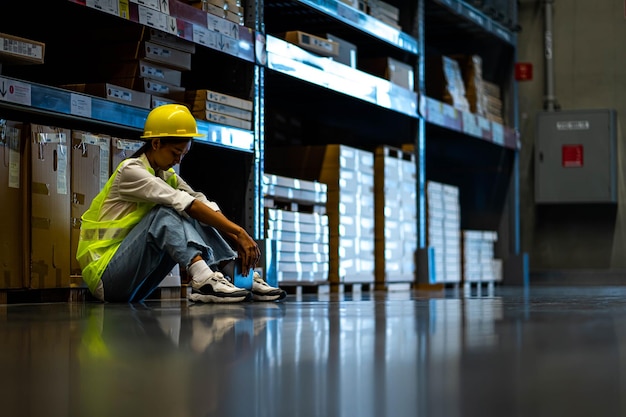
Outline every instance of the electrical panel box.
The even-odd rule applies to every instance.
[[[617,162],[617,142],[616,111],[611,109],[585,110],[544,112],[538,113],[535,153],[535,202],[541,204],[593,203],[617,203],[617,182],[616,178]]]

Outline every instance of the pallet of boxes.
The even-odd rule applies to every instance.
[[[328,217],[330,241],[329,272],[329,283],[341,293],[347,285],[355,292],[366,286],[373,289],[375,278],[374,188],[374,154],[370,151],[339,144],[328,145],[290,146],[275,148],[265,153],[266,169],[277,174],[321,182],[327,185],[327,201],[326,208]]]
[[[286,288],[296,288],[296,295],[301,295],[304,288],[313,288],[320,294],[329,292],[328,278],[329,266],[329,231],[328,218],[326,214],[327,188],[323,183],[269,174],[263,174],[263,188],[265,227],[264,267],[265,279],[269,284]]]
[[[188,91],[186,98],[188,104],[195,118],[208,121],[214,123],[246,130],[252,130],[252,116],[253,104],[251,100],[246,99],[223,93],[223,92],[205,89]]]
[[[489,291],[492,291],[496,283],[502,282],[502,260],[495,257],[495,250],[494,246],[497,240],[497,232],[486,230],[463,230],[463,280],[465,292],[470,292],[474,285],[478,291],[485,285]]]
[[[461,222],[459,196],[459,188],[455,186],[430,180],[426,185],[426,221],[428,257],[426,261],[428,269],[426,276],[428,277],[428,285],[458,286],[461,282]]]
[[[380,146],[375,151],[375,258],[376,288],[391,290],[409,290],[415,279],[415,259],[417,248],[417,211],[416,194],[417,190],[416,175],[416,162],[414,153],[388,146]]]

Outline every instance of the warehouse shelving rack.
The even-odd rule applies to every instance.
[[[503,246],[503,257],[519,254],[519,231],[517,177],[517,133],[515,88],[509,74],[516,50],[514,31],[461,0],[389,1],[401,9],[401,30],[385,25],[338,0],[269,0],[246,3],[246,26],[238,27],[238,33],[211,33],[196,19],[198,15],[177,0],[169,0],[169,17],[143,13],[137,3],[120,1],[117,10],[102,10],[102,2],[91,0],[42,1],[15,4],[17,19],[7,19],[3,27],[5,32],[46,42],[46,66],[2,67],[0,83],[21,87],[29,99],[0,95],[0,117],[132,137],[137,136],[148,111],[65,90],[57,86],[75,81],[72,76],[90,73],[90,59],[99,55],[89,41],[154,27],[192,41],[198,46],[191,71],[184,75],[188,88],[221,88],[223,92],[250,98],[254,103],[254,125],[252,132],[206,122],[198,124],[206,139],[198,140],[197,152],[189,155],[180,169],[202,179],[194,186],[207,189],[218,171],[221,182],[210,197],[227,202],[222,207],[230,217],[245,224],[254,237],[263,239],[263,218],[261,184],[264,168],[264,152],[271,152],[274,147],[301,144],[339,143],[370,149],[380,145],[415,144],[419,186],[417,192],[419,248],[425,248],[424,182],[428,179],[455,180],[437,168],[448,166],[461,167],[463,177],[472,178],[462,185],[462,195],[481,197],[488,205],[465,199],[466,225],[506,231],[510,243]],[[497,73],[489,75],[508,91],[509,122],[505,126],[487,122],[453,110],[424,94],[427,77],[423,59],[429,52],[448,51],[454,43],[488,56],[487,63],[496,63]],[[318,60],[281,40],[280,35],[287,30],[303,30],[318,33],[331,33],[357,45],[359,57],[390,56],[415,68],[416,86],[413,92],[387,82],[383,77],[324,60]],[[272,119],[276,114],[298,119],[301,129],[286,140],[276,135]],[[215,161],[207,171],[207,160]],[[219,42],[235,38],[237,42]]]
[[[525,279],[524,255],[520,253],[519,184],[518,164],[520,145],[517,115],[517,89],[512,75],[516,55],[517,41],[516,3],[510,0],[507,10],[502,12],[494,11],[490,1],[420,0],[420,40],[424,53],[420,65],[419,80],[421,127],[421,144],[419,153],[423,157],[423,178],[458,186],[460,191],[461,229],[498,231],[496,255],[504,261],[504,282],[519,284]],[[483,79],[494,83],[501,89],[504,106],[504,124],[458,110],[426,94],[430,75],[425,63],[430,56],[453,55],[479,55],[483,62]],[[426,242],[423,233],[419,241]],[[421,280],[427,282],[428,278],[422,275]]]

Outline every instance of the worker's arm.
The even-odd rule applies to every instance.
[[[243,274],[247,273],[258,264],[261,254],[257,244],[244,229],[231,221],[219,211],[215,211],[202,202],[195,199],[185,210],[188,215],[204,224],[211,226],[230,237],[237,245],[237,250],[242,262]]]

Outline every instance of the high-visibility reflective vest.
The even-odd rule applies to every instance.
[[[136,224],[154,207],[156,203],[146,202],[138,202],[134,211],[119,219],[100,221],[99,214],[103,204],[109,194],[119,168],[126,161],[122,161],[104,187],[92,202],[89,208],[81,217],[81,228],[76,257],[82,269],[82,277],[91,292],[95,291],[105,269],[124,239]],[[177,188],[178,180],[174,170],[170,168],[166,175],[166,181],[172,188]],[[145,167],[152,175],[156,175],[154,169],[146,163]]]

